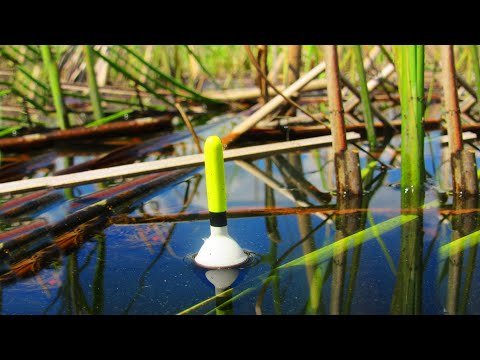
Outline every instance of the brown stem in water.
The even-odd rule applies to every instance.
[[[329,103],[329,114],[332,136],[333,147],[335,154],[335,167],[337,183],[337,196],[361,195],[362,190],[358,152],[348,151],[347,146],[346,136],[340,85],[337,49],[335,45],[325,45],[325,55],[328,97]]]

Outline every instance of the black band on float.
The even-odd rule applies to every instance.
[[[227,226],[227,216],[226,211],[224,212],[209,212],[210,220],[210,225],[216,227],[222,227]]]

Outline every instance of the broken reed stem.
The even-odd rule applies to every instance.
[[[300,75],[301,64],[302,50],[302,45],[289,45],[287,49],[287,75],[284,80],[285,85],[289,85],[292,84],[299,79]],[[290,107],[285,111],[284,115],[291,116],[295,114],[295,108]]]
[[[281,95],[277,95],[267,103],[237,126],[226,136],[222,138],[222,142],[224,145],[228,145],[237,139],[264,118],[276,109],[283,103],[284,99]],[[321,74],[325,69],[325,63],[322,62],[307,73],[283,91],[284,97],[289,97],[298,91],[299,91],[315,78]]]
[[[267,74],[263,71],[261,67],[255,59],[249,45],[245,45],[246,52],[250,60],[256,69],[258,73],[272,89],[286,101],[293,106],[313,120],[327,126],[327,124],[320,120],[320,118],[315,116],[309,112],[305,110],[297,103],[293,100],[284,95],[268,78]]]
[[[357,71],[359,79],[361,94],[361,99],[363,107],[364,113],[364,119],[370,150],[373,150],[377,146],[376,139],[373,116],[372,115],[372,107],[370,102],[365,72],[363,65],[361,45],[354,45],[354,53],[357,67]]]
[[[291,84],[298,80],[300,76],[301,61],[301,57],[302,49],[301,45],[288,45],[288,56],[287,54],[288,62],[288,66],[287,79],[286,77],[287,84]]]
[[[268,94],[267,82],[267,78],[260,73],[267,75],[268,74],[267,59],[268,53],[268,49],[267,45],[258,45],[258,49],[257,62],[259,64],[261,71],[257,71],[257,80],[261,95],[260,97],[262,105],[268,102],[269,99]]]
[[[335,45],[326,45],[325,48],[326,75],[327,79],[327,86],[329,109],[329,116],[333,140],[333,148],[336,154],[345,151],[347,148],[347,144],[345,134],[345,127],[343,115],[343,111],[340,88],[339,77],[338,59],[337,50]]]
[[[325,55],[329,112],[330,127],[332,134],[333,149],[335,154],[335,167],[337,183],[337,197],[342,196],[356,195],[358,196],[362,194],[362,186],[360,172],[359,159],[357,151],[348,151],[347,146],[340,88],[337,49],[335,45],[325,45]]]
[[[94,67],[94,59],[92,47],[91,45],[83,45],[82,47],[84,54],[86,67],[87,77],[89,89],[90,98],[93,110],[94,115],[96,119],[100,119],[104,117],[104,114],[101,103],[101,99],[97,83],[95,70]]]
[[[199,138],[198,137],[187,115],[181,106],[180,103],[176,102],[175,105],[187,127],[193,138],[198,151],[198,153],[203,153]]]
[[[337,186],[337,198],[343,196],[347,197],[352,195],[359,196],[362,194],[362,185],[360,169],[359,154],[357,150],[347,150],[335,155],[335,166]]]
[[[445,109],[448,134],[450,139],[449,143],[449,147],[451,154],[458,152],[463,150],[462,131],[461,125],[455,76],[455,66],[453,49],[453,45],[442,45],[441,48],[443,84],[445,103]]]
[[[41,52],[44,65],[45,69],[48,74],[50,87],[55,108],[57,117],[58,125],[62,130],[68,129],[70,127],[63,99],[60,82],[58,69],[56,63],[52,60],[52,56],[51,51],[49,45],[40,45]]]
[[[461,196],[475,195],[478,194],[478,186],[476,160],[474,151],[469,149],[463,149],[463,150],[451,155],[452,178],[453,186],[453,192]]]
[[[444,96],[447,128],[449,139],[449,148],[451,156],[452,178],[453,188],[454,194],[461,194],[474,195],[478,194],[478,182],[476,176],[476,167],[475,152],[464,149],[462,135],[462,130],[456,83],[454,54],[452,45],[441,45]]]
[[[377,44],[376,46],[373,46],[371,50],[368,53],[363,62],[363,67],[365,72],[367,72],[374,64],[375,59],[376,59],[381,52],[380,48]]]

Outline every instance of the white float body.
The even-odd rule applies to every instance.
[[[232,239],[228,233],[227,226],[221,227],[210,226],[211,234],[209,238],[207,238],[195,258],[195,262],[200,266],[207,268],[227,268],[237,266],[243,263],[247,260],[248,256],[237,243],[234,239]]]

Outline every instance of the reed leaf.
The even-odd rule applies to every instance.
[[[480,230],[479,230],[458,239],[442,246],[439,248],[439,252],[440,258],[444,259],[445,258],[456,254],[469,248],[477,245],[480,241]]]
[[[54,104],[56,111],[58,126],[64,130],[70,127],[65,107],[63,101],[62,93],[57,65],[55,63],[52,59],[52,56],[49,45],[41,45],[41,49],[42,57],[44,65],[49,77],[50,87]]]
[[[90,45],[82,45],[83,50],[86,64],[87,80],[88,80],[90,97],[93,109],[94,116],[98,119],[103,118],[104,115],[101,103],[101,97],[98,88],[94,66],[94,60],[92,46]]]
[[[24,96],[21,91],[19,91],[15,86],[10,89],[12,94],[13,94],[24,100],[29,103],[35,108],[44,114],[47,115],[47,112],[45,108],[39,103],[34,99],[30,98]]]
[[[91,122],[84,126],[87,127],[93,127],[103,125],[107,123],[120,118],[133,112],[135,110],[131,109],[127,109],[102,118]]]
[[[476,266],[477,253],[478,247],[474,246],[470,251],[467,263],[467,271],[465,279],[462,300],[459,313],[463,315],[465,314],[468,306],[471,289],[472,282]]]
[[[285,264],[278,268],[281,269],[308,264],[314,264],[332,257],[335,253],[336,249],[346,250],[372,239],[386,232],[393,230],[401,225],[417,218],[417,215],[400,215],[364,230],[358,232],[319,249],[313,252],[300,257]]]
[[[362,180],[363,180],[369,177],[373,172],[375,170],[379,163],[376,161],[370,161],[365,168],[361,169],[361,176]],[[368,183],[367,181],[366,183]]]
[[[364,67],[363,66],[363,59],[361,47],[360,45],[355,45],[354,48],[355,60],[357,68],[357,74],[358,72],[361,94],[361,98],[364,114],[364,119],[370,150],[373,150],[377,146],[373,115],[372,114],[371,105],[368,90]]]
[[[93,49],[96,55],[106,61],[111,67],[124,76],[128,79],[139,85],[145,89],[149,93],[156,98],[160,99],[167,104],[173,107],[175,105],[170,101],[163,96],[157,93],[154,89],[144,82],[142,82],[121,66],[116,62],[104,55],[100,52],[95,49]]]
[[[43,90],[48,91],[49,89],[47,85],[41,81],[32,76],[28,70],[26,69],[21,65],[17,65],[16,68],[18,70],[22,73],[28,78],[33,81],[36,85],[40,86]]]
[[[393,275],[396,275],[396,271],[394,263],[386,245],[381,237],[381,235],[375,227],[374,228],[375,224],[372,214],[369,212],[367,215],[369,221],[375,233],[375,236],[379,245],[380,245],[382,251]]]
[[[138,108],[140,104],[136,101],[117,99],[104,98],[103,97],[102,102],[114,104],[129,105],[127,106]],[[160,111],[166,111],[167,107],[163,105],[146,104],[142,104],[145,109],[150,109]],[[84,95],[77,93],[67,91],[63,91],[64,95],[74,97],[72,98],[85,99],[89,99],[89,95]]]
[[[279,269],[302,265],[307,262],[312,263],[322,261],[333,256],[334,250],[340,248],[346,250],[352,247],[360,244],[375,237],[380,236],[384,233],[418,218],[418,215],[403,215],[403,214],[385,221],[371,227],[339,240],[333,243],[323,247],[313,252],[293,260],[277,268]],[[420,207],[423,209],[428,209],[439,205],[439,200],[434,200]]]
[[[23,128],[23,126],[15,126],[13,127],[8,128],[1,130],[0,131],[0,138],[3,137],[7,136]]]
[[[221,89],[223,87],[215,80],[215,76],[208,71],[208,70],[200,59],[193,51],[188,45],[183,45],[184,47],[187,51],[195,60],[202,70],[208,77],[212,82],[214,84],[219,88]]]

